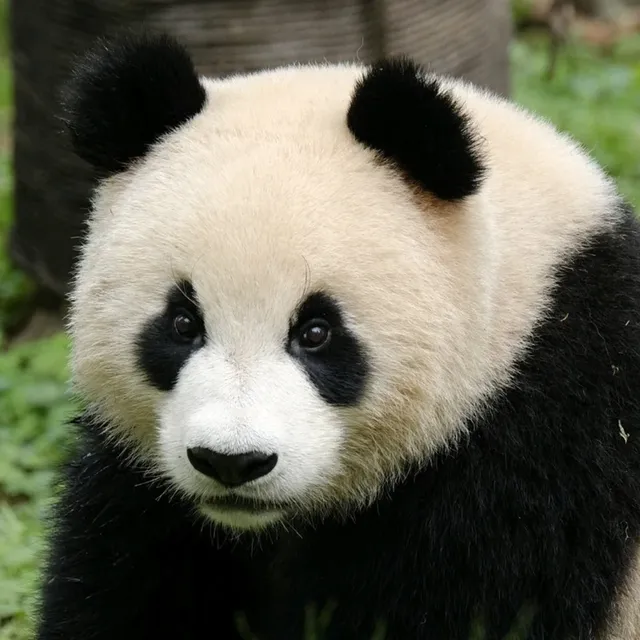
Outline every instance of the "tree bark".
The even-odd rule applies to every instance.
[[[12,258],[43,287],[59,295],[65,294],[89,204],[92,176],[90,170],[72,154],[56,113],[60,85],[66,76],[73,57],[87,49],[97,36],[140,23],[175,34],[189,49],[201,73],[216,75],[253,70],[290,62],[359,60],[368,61],[384,55],[405,53],[436,70],[459,75],[504,94],[509,93],[508,44],[512,32],[509,0],[11,0],[10,10],[16,114],[14,144],[15,218],[10,247]]]

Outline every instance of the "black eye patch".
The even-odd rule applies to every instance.
[[[345,325],[342,312],[334,299],[325,293],[312,293],[299,307],[290,327],[287,345],[288,352],[301,363],[309,378],[325,401],[330,404],[338,406],[351,406],[357,404],[363,394],[369,370],[369,366],[364,348],[356,336]],[[309,331],[317,331],[318,327],[329,328],[328,338],[318,345],[307,349]]]
[[[205,338],[203,317],[191,282],[184,281],[175,285],[168,293],[164,310],[148,322],[138,336],[136,347],[138,365],[144,373],[151,384],[162,391],[169,391],[175,386],[180,371],[191,355],[204,344]]]

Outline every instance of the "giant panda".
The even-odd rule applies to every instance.
[[[64,93],[65,123],[77,154],[95,168],[97,184],[71,296],[72,379],[84,413],[74,421],[75,446],[50,523],[36,637],[42,640],[212,639],[453,640],[514,638],[571,640],[640,638],[640,232],[633,212],[604,171],[574,141],[510,102],[460,80],[432,74],[405,57],[361,63],[298,65],[214,79],[199,77],[186,50],[168,34],[130,33],[102,40],[78,62]]]

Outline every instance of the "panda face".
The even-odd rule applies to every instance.
[[[99,190],[75,288],[72,318],[74,380],[78,389],[109,422],[110,434],[126,439],[136,452],[216,522],[239,528],[264,526],[283,516],[313,513],[363,502],[375,495],[400,462],[444,438],[449,425],[436,426],[426,438],[417,410],[421,405],[441,414],[447,407],[422,376],[443,380],[440,392],[446,392],[444,362],[430,349],[448,316],[451,350],[464,328],[453,310],[455,296],[447,283],[442,248],[403,180],[385,167],[372,171],[370,153],[355,146],[347,130],[313,137],[308,145],[221,131],[216,110],[199,114],[126,174],[109,178]],[[423,287],[434,310],[430,319],[418,293]],[[344,172],[344,157],[353,169]]]
[[[507,382],[532,330],[544,312],[557,260],[607,222],[604,212],[613,211],[613,186],[582,153],[551,129],[501,101],[454,81],[431,78],[406,61],[379,64],[367,69],[352,65],[293,67],[214,81],[198,78],[185,51],[164,37],[102,44],[76,70],[67,101],[68,125],[76,151],[101,173],[71,299],[72,368],[75,387],[108,433],[214,522],[235,529],[256,529],[293,518],[349,511],[369,504],[413,464],[423,462],[438,448],[450,445],[492,394]]]
[[[138,340],[139,365],[150,383],[167,394],[158,407],[159,447],[162,469],[189,495],[202,496],[201,509],[216,521],[236,526],[258,526],[305,502],[308,493],[319,490],[341,472],[340,451],[346,428],[338,409],[356,406],[364,393],[369,366],[364,347],[349,325],[336,300],[324,293],[303,293],[287,318],[286,307],[275,310],[273,303],[255,310],[248,296],[246,309],[222,309],[216,304],[201,306],[193,287],[186,282],[172,286],[165,309],[144,327]],[[277,298],[286,296],[275,288],[272,295]]]

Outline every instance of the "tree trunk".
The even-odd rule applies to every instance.
[[[72,155],[55,113],[61,81],[66,77],[72,58],[90,46],[95,37],[122,27],[141,23],[173,33],[189,48],[200,72],[213,75],[252,70],[294,61],[339,61],[353,59],[368,61],[383,55],[405,53],[439,71],[460,75],[504,94],[508,93],[508,43],[511,31],[509,0],[11,0],[10,11],[16,112],[14,146],[15,221],[11,239],[11,254],[16,263],[33,276],[41,286],[59,295],[65,294],[89,202],[92,177],[89,168]]]

